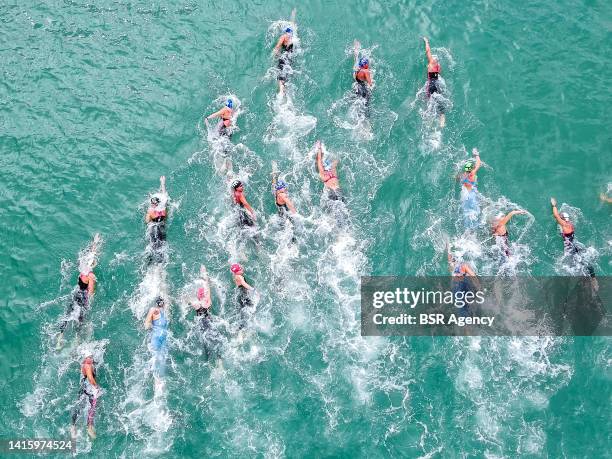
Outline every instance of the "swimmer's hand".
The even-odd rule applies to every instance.
[[[473,156],[479,156],[479,150],[478,152],[477,148],[473,148],[472,151]]]
[[[550,201],[551,205],[551,206],[555,207],[557,206],[557,202],[555,198],[551,197]]]

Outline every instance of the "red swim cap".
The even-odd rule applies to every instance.
[[[197,291],[197,296],[198,300],[202,300],[204,297],[205,293],[205,289],[202,287],[200,287]]]
[[[232,273],[236,273],[235,274],[241,271],[242,270],[242,266],[240,264],[234,263],[236,264],[232,264],[230,269]]]

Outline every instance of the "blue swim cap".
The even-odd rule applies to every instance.
[[[359,60],[359,67],[364,67],[364,66],[369,64],[369,60],[366,58],[364,57]]]
[[[285,30],[286,33],[292,33],[292,29],[289,27],[288,26]]]
[[[233,109],[233,102],[231,98],[227,100],[226,106],[231,109],[232,107]]]
[[[275,188],[277,191],[282,189],[286,189],[287,187],[287,185],[284,181],[279,179],[276,184]]]
[[[332,164],[330,160],[329,159],[325,159],[323,162],[323,166],[324,170],[328,171],[331,170],[332,166]]]

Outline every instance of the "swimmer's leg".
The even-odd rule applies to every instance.
[[[95,439],[96,437],[94,426],[94,418],[96,410],[97,400],[96,396],[88,393],[87,395],[89,399],[90,408],[89,409],[87,422],[88,428],[87,428],[90,438]]]

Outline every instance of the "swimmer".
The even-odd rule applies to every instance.
[[[288,195],[287,187],[287,183],[281,179],[277,179],[277,175],[273,173],[272,180],[272,191],[275,197],[275,203],[277,207],[278,213],[280,217],[290,218],[289,214],[295,214],[296,210],[293,203]]]
[[[205,121],[208,127],[208,120],[215,118],[219,118],[221,119],[217,127],[217,131],[219,135],[227,137],[229,140],[231,137],[232,117],[234,113],[233,106],[234,104],[232,99],[228,98],[224,107],[223,107],[218,111],[206,117]]]
[[[274,55],[278,57],[278,76],[277,78],[279,86],[279,94],[283,95],[285,91],[285,84],[291,69],[291,64],[293,56],[294,47],[293,36],[293,28],[291,27],[285,28],[283,33],[278,40],[274,49]]]
[[[600,196],[600,200],[607,203],[612,203],[612,197],[607,196],[607,194],[605,193],[601,193]]]
[[[482,164],[478,150],[474,147],[472,151],[473,157],[472,159],[468,159],[464,165],[463,172],[460,176],[460,182],[465,190],[469,192],[473,191],[477,191],[477,173],[480,168]]]
[[[96,283],[97,279],[93,271],[96,265],[95,258],[89,268],[80,272],[77,278],[77,285],[74,290],[71,298],[67,306],[66,317],[69,317],[74,311],[78,307],[78,328],[82,325],[85,315],[88,311],[94,296]],[[59,329],[59,333],[56,346],[57,349],[61,348],[65,330],[68,324],[69,319],[65,319],[60,322]],[[91,250],[95,252],[96,248],[95,243]]]
[[[256,289],[247,283],[244,277],[244,268],[239,264],[235,263],[231,265],[230,270],[232,273],[234,282],[237,288],[237,304],[241,314],[241,324],[239,328],[240,330],[244,328],[246,320],[246,313],[245,308],[249,308],[253,306],[253,303],[251,297],[251,293]]]
[[[159,378],[164,375],[165,355],[167,348],[167,338],[168,320],[166,316],[165,300],[161,296],[156,299],[156,306],[151,307],[148,312],[144,323],[145,329],[152,329],[149,346],[150,350],[154,353],[155,357],[154,368],[154,376],[156,380],[156,386],[159,385]]]
[[[428,99],[435,93],[441,94],[441,89],[439,79],[439,75],[441,71],[441,67],[436,55],[432,55],[429,42],[427,38],[423,37],[425,44],[425,49],[428,62],[427,69],[427,83],[426,90]],[[444,106],[438,101],[436,104],[436,109],[439,114],[439,123],[441,128],[444,128],[445,124],[445,119]]]
[[[80,387],[77,402],[72,412],[72,416],[71,435],[74,441],[76,437],[76,423],[83,404],[87,399],[89,403],[89,410],[87,420],[87,430],[90,438],[95,439],[96,437],[94,426],[94,418],[96,409],[97,399],[101,393],[96,381],[96,373],[95,364],[92,352],[86,351],[85,359],[82,361],[80,371],[81,376]]]
[[[447,242],[447,256],[449,272],[451,273],[453,294],[460,292],[466,292],[470,291],[470,281],[473,282],[478,290],[482,290],[481,285],[476,274],[469,264],[464,262],[458,257],[454,256],[451,252]],[[460,316],[471,316],[471,312],[467,304],[459,309]]]
[[[338,159],[332,162],[328,159],[323,160],[323,153],[322,144],[318,139],[315,145],[317,152],[317,156],[316,160],[320,179],[323,181],[325,189],[330,200],[339,200],[344,202],[344,198],[341,194],[339,180],[337,174],[337,169]]]
[[[235,206],[237,206],[239,214],[239,220],[240,226],[247,226],[251,227],[254,226],[256,219],[255,213],[253,209],[247,201],[244,195],[244,186],[242,182],[236,179],[231,185],[232,191],[232,201]]]
[[[369,59],[366,57],[359,57],[360,53],[360,43],[356,40],[354,43],[354,55],[355,59],[353,69],[353,77],[356,83],[356,94],[364,100],[368,109],[369,105],[373,83],[371,72],[369,69]]]
[[[569,213],[565,212],[559,213],[557,207],[557,202],[555,198],[551,198],[550,200],[552,208],[552,212],[553,216],[559,225],[561,230],[561,235],[563,242],[565,255],[569,255],[574,256],[579,254],[583,249],[575,239],[575,235],[574,226],[570,219]],[[595,273],[594,268],[590,265],[586,265],[586,269],[590,277],[595,278]]]
[[[190,303],[190,304],[194,309],[196,314],[196,318],[201,318],[201,323],[203,328],[208,328],[204,325],[209,325],[210,317],[210,308],[212,304],[208,275],[205,267],[201,264],[200,273],[200,279],[204,286],[197,288],[196,295],[197,300]]]
[[[492,232],[497,244],[501,247],[504,252],[506,256],[510,256],[509,245],[509,235],[506,226],[513,216],[518,215],[524,215],[528,213],[523,210],[514,210],[505,215],[502,213],[498,214],[494,219],[492,226]]]
[[[165,184],[166,184],[166,180],[165,176],[160,176],[160,187],[159,192],[153,195],[150,200],[150,205],[145,216],[145,221],[147,224],[151,243],[154,249],[159,249],[166,239],[166,220],[167,216],[166,207],[167,194]]]

